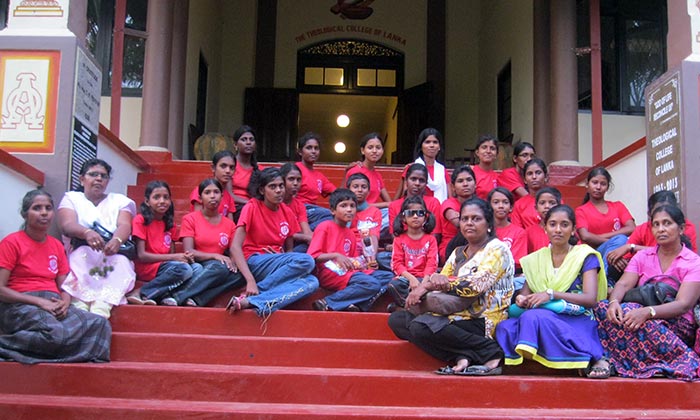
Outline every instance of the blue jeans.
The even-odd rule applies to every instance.
[[[392,271],[391,267],[392,255],[392,251],[382,251],[378,252],[375,258],[381,270]]]
[[[626,244],[628,239],[627,235],[619,234],[612,237],[605,242],[598,246],[597,251],[601,254],[604,266],[605,272],[607,276],[608,267],[607,254],[612,251]],[[614,286],[614,285],[609,282],[609,286]]]
[[[198,263],[192,264],[193,274],[190,280],[177,290],[172,293],[172,297],[177,301],[178,305],[182,305],[188,298],[192,298],[196,302],[198,306],[204,306],[211,300],[220,294],[226,291],[242,285],[245,283],[242,276],[238,272],[234,273],[229,270],[226,265],[217,260],[213,259]]]
[[[305,204],[307,214],[308,222],[312,231],[321,223],[328,220],[332,220],[333,216],[330,210],[326,208],[311,204]]]
[[[382,219],[379,241],[382,243],[391,243],[393,239],[393,236],[390,231],[389,226],[389,211],[388,207],[381,209]]]
[[[380,270],[376,270],[371,274],[367,274],[359,271],[353,274],[345,288],[330,295],[325,298],[327,304],[329,308],[335,311],[343,310],[352,305],[358,306],[361,310],[365,311],[369,310],[374,303],[386,290],[387,286],[394,276],[391,272]]]
[[[311,274],[315,267],[314,259],[308,254],[290,252],[278,254],[255,254],[250,256],[247,262],[250,270],[256,280],[259,291],[258,295],[248,297],[247,301],[256,308],[256,313],[260,316],[265,316],[313,293],[320,286],[317,278]]]
[[[140,291],[141,295],[149,299],[159,299],[165,297],[172,291],[179,287],[192,277],[193,273],[193,269],[188,263],[177,261],[165,261],[160,264],[156,275],[153,279],[142,286]]]

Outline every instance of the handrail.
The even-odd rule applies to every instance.
[[[0,149],[0,163],[4,164],[4,165],[28,178],[34,182],[39,186],[43,186],[45,182],[45,174],[33,166],[7,152],[4,150]]]
[[[607,168],[628,157],[634,153],[645,148],[646,146],[646,135],[622,149],[605,159],[594,167],[605,167]],[[588,170],[571,179],[568,184],[576,185],[585,180],[588,174]]]
[[[122,141],[121,139],[101,123],[99,126],[99,135],[115,147],[122,153],[136,166],[142,171],[147,172],[151,172],[151,165]]]

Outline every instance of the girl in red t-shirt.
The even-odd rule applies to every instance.
[[[134,290],[127,298],[128,302],[134,304],[155,304],[158,300],[162,305],[176,306],[177,302],[170,296],[170,292],[178,288],[192,277],[193,272],[190,264],[195,262],[193,252],[174,253],[175,246],[174,241],[178,240],[174,218],[174,213],[169,185],[163,181],[151,181],[146,185],[144,202],[140,205],[140,214],[135,217],[132,222],[132,237],[136,244],[138,256],[134,263],[137,279],[146,283],[139,289]]]
[[[405,301],[410,291],[417,287],[424,278],[436,272],[438,263],[438,245],[436,239],[430,234],[435,226],[435,218],[428,210],[422,198],[418,196],[405,199],[402,205],[400,215],[394,222],[394,231],[393,254],[391,264],[392,270],[396,276],[389,284],[388,289],[394,299],[394,303],[399,307],[405,306]]]
[[[525,163],[523,170],[525,181],[529,194],[523,197],[515,203],[511,217],[511,221],[515,224],[525,229],[533,225],[539,225],[541,218],[536,208],[536,202],[535,198],[538,191],[547,185],[548,179],[548,172],[546,163],[541,158],[534,158]]]
[[[346,170],[346,174],[342,184],[347,186],[347,179],[352,175],[356,173],[361,173],[367,177],[370,181],[369,189],[366,202],[375,207],[382,209],[388,208],[391,200],[390,196],[385,186],[383,178],[376,168],[377,163],[382,159],[384,152],[384,144],[379,133],[374,132],[364,136],[361,141],[360,146],[360,150],[362,157],[362,161],[351,163]]]
[[[317,205],[317,199],[321,196],[325,197],[332,193],[336,188],[321,171],[314,169],[314,165],[320,155],[320,136],[312,132],[307,132],[298,141],[297,148],[302,161],[295,163],[302,174],[302,182],[297,197],[304,203],[306,208],[308,221],[311,229],[315,230],[316,226],[326,220],[332,220],[333,217],[329,209]]]
[[[293,252],[293,234],[300,230],[294,214],[283,202],[285,191],[285,183],[278,168],[267,168],[253,175],[250,186],[251,200],[244,206],[236,228],[231,254],[246,283],[245,293],[240,296],[233,296],[226,307],[231,314],[244,309],[254,309],[258,316],[263,317],[313,293],[319,286],[318,280],[311,273],[315,267],[315,261],[309,254]]]
[[[625,205],[619,201],[614,202],[605,200],[605,196],[611,184],[611,174],[603,167],[595,167],[588,173],[586,185],[586,192],[582,205],[576,208],[577,231],[582,242],[587,244],[596,249],[603,258],[604,266],[607,274],[608,263],[607,254],[612,251],[626,244],[628,237],[634,230],[636,226],[634,219]]]
[[[54,218],[54,202],[47,192],[38,189],[27,192],[22,200],[21,215],[25,222],[20,231],[7,235],[0,243],[0,344],[0,360],[32,364],[42,362],[109,362],[111,331],[110,325],[105,317],[79,309],[71,303],[71,295],[61,289],[70,269],[68,260],[62,243],[48,234]]]
[[[521,273],[520,259],[527,254],[527,240],[525,230],[518,226],[510,222],[509,217],[512,210],[514,198],[510,191],[503,187],[497,187],[489,193],[488,200],[494,212],[494,221],[496,232],[496,236],[502,241],[509,245],[515,263],[516,273]]]
[[[539,190],[535,196],[536,204],[536,209],[541,220],[536,224],[532,225],[525,229],[527,240],[527,253],[529,254],[549,245],[549,238],[544,228],[544,222],[547,212],[553,207],[561,204],[561,194],[559,190],[553,187],[544,187]]]
[[[213,174],[213,178],[217,180],[222,186],[222,195],[219,200],[218,211],[223,216],[233,220],[235,210],[235,206],[231,182],[235,165],[235,157],[232,152],[226,150],[217,152],[213,157],[211,166]],[[198,188],[199,187],[195,187],[190,195],[190,212],[201,211],[203,206]]]
[[[234,132],[233,136],[237,150],[234,161],[233,175],[231,181],[232,191],[236,209],[234,215],[234,221],[237,222],[241,209],[251,199],[248,188],[252,174],[262,169],[259,167],[256,156],[256,135],[252,127],[246,125],[242,125]]]
[[[476,178],[471,166],[463,165],[452,172],[451,180],[454,196],[449,198],[443,202],[441,208],[443,219],[443,223],[442,236],[439,248],[439,253],[441,261],[445,261],[446,257],[446,250],[448,243],[459,233],[459,221],[461,205],[463,202],[474,196],[476,185]]]
[[[223,186],[217,179],[209,178],[200,183],[198,190],[202,204],[201,210],[190,213],[183,217],[180,235],[182,239],[185,253],[190,253],[196,262],[193,266],[193,274],[191,280],[170,294],[178,305],[195,306],[204,306],[211,300],[220,294],[242,284],[243,280],[236,266],[229,256],[225,255],[230,249],[235,229],[235,223],[227,217],[222,216],[218,211],[220,201],[222,197]]]
[[[498,152],[498,145],[496,139],[490,135],[482,135],[478,140],[475,153],[480,163],[472,167],[476,178],[476,195],[481,199],[486,200],[489,192],[497,186],[497,181],[498,175],[494,169],[494,165]]]
[[[529,195],[522,176],[524,165],[530,160],[535,157],[536,153],[533,145],[527,142],[520,142],[514,147],[513,158],[514,166],[502,170],[497,179],[498,186],[504,187],[513,194],[514,202],[517,202],[520,198]]]
[[[299,232],[294,233],[293,237],[295,246],[294,247],[294,252],[306,252],[313,234],[308,222],[305,205],[296,197],[302,181],[302,177],[301,172],[295,164],[288,162],[280,166],[280,172],[285,184],[285,193],[283,203],[289,207],[293,212],[299,224],[300,228]]]

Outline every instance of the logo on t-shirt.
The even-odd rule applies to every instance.
[[[281,238],[285,238],[289,235],[290,231],[289,225],[287,221],[283,221],[281,222],[280,223],[280,236]]]
[[[222,248],[224,248],[228,246],[229,240],[229,236],[222,232],[221,231],[220,236],[219,243]]]
[[[58,259],[56,255],[53,254],[48,257],[48,269],[51,273],[56,274],[58,273]]]
[[[343,245],[343,250],[346,256],[349,255],[350,255],[351,245],[352,247],[352,241],[349,239],[345,238]]]
[[[621,223],[619,218],[614,218],[613,223],[613,231],[616,231],[620,229],[621,227]]]
[[[169,248],[171,247],[172,241],[171,233],[169,232],[165,232],[163,239],[163,243],[164,247]]]
[[[322,189],[323,185],[322,180],[318,179],[317,180],[317,188],[319,193],[322,193]]]
[[[513,239],[509,237],[506,237],[501,239],[501,241],[505,243],[508,247],[509,249],[513,247],[512,246]]]

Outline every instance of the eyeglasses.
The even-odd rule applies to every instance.
[[[425,210],[404,210],[403,212],[403,216],[407,218],[410,217],[416,217],[414,216],[421,217],[425,217],[426,213]]]
[[[105,180],[109,180],[110,179],[110,175],[105,173],[97,172],[87,172],[86,175],[92,178],[100,178]]]

